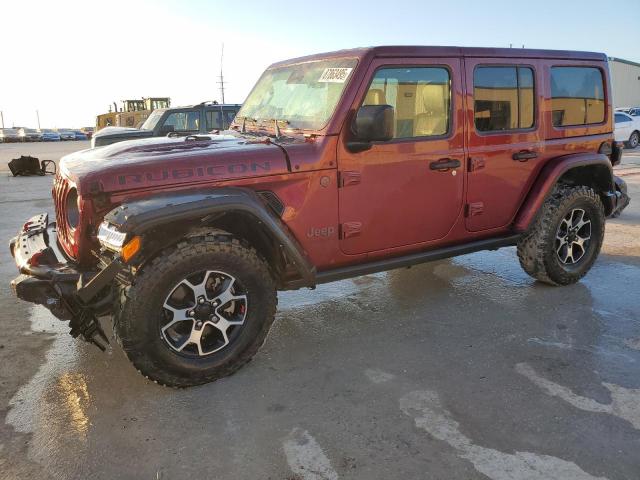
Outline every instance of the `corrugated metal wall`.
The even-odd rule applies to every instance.
[[[629,62],[621,61],[612,57],[609,62],[612,79],[612,86],[614,107],[623,107],[640,106],[640,65]]]

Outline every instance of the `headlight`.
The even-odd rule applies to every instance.
[[[97,237],[100,243],[105,247],[111,250],[120,251],[124,243],[126,237],[126,233],[120,232],[113,226],[107,222],[102,222],[99,228],[98,235]]]
[[[72,187],[67,194],[65,207],[66,211],[66,217],[67,223],[69,227],[74,229],[78,226],[80,214],[78,204],[78,194],[76,189]]]

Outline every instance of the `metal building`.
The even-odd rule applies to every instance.
[[[610,71],[612,79],[612,86],[614,107],[625,107],[640,106],[640,63],[638,63],[610,56],[609,61]]]

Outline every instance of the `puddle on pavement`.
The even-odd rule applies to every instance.
[[[279,292],[278,297],[278,310],[283,311],[300,308],[346,297],[363,292],[373,285],[378,285],[385,281],[386,272],[379,273],[331,283],[319,285],[313,290],[303,289],[291,291]]]
[[[67,323],[55,319],[43,306],[33,306],[30,314],[31,328],[32,332],[43,332],[53,335],[53,341],[38,372],[24,385],[18,391],[9,402],[10,409],[6,418],[6,423],[12,426],[16,431],[33,434],[29,447],[29,455],[33,460],[40,461],[50,457],[52,452],[56,452],[69,441],[73,441],[75,445],[84,445],[90,423],[88,411],[91,407],[92,401],[84,375],[75,371],[79,360],[78,341],[72,338],[68,333]]]

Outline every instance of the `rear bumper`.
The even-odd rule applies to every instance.
[[[615,187],[616,191],[615,192],[614,206],[610,215],[610,217],[616,217],[620,215],[624,209],[628,206],[630,202],[630,198],[628,194],[627,183],[621,178],[614,175]]]

